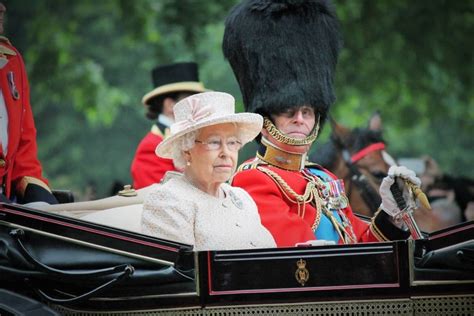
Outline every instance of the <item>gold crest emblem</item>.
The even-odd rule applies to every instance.
[[[299,259],[296,263],[297,267],[298,267],[296,271],[295,272],[295,277],[298,283],[302,285],[300,286],[304,286],[307,281],[308,281],[309,277],[309,272],[306,268],[306,261],[302,259]]]

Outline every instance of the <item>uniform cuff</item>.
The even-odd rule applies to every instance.
[[[31,183],[27,185],[27,186],[22,197],[18,197],[18,201],[20,204],[24,204],[34,202],[40,202],[38,201],[45,202],[51,204],[58,204],[58,202],[54,195],[48,190],[47,191],[44,187]]]
[[[371,229],[377,237],[379,239],[382,241],[397,240],[403,240],[407,239],[410,235],[410,231],[403,230],[395,226],[391,220],[391,216],[384,212],[383,210],[379,209],[375,215],[372,221]]]
[[[51,193],[51,189],[49,188],[48,184],[41,180],[37,178],[28,176],[23,176],[17,183],[16,187],[15,195],[21,198],[25,195],[25,192],[27,188],[30,184],[33,184],[42,188],[50,193]]]

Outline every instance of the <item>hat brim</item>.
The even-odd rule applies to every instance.
[[[158,96],[165,94],[182,91],[187,91],[199,93],[208,91],[201,82],[194,82],[191,81],[187,82],[180,82],[164,85],[156,88],[144,95],[141,102],[145,105],[149,104],[148,102],[152,99]]]
[[[253,113],[235,113],[237,114],[232,114],[215,118],[204,119],[198,123],[175,134],[170,136],[161,142],[156,148],[155,153],[160,157],[172,159],[173,157],[173,149],[176,145],[176,141],[190,132],[198,130],[205,127],[210,126],[227,123],[236,123],[239,128],[239,135],[243,145],[253,140],[261,131],[263,124],[263,118],[261,115]]]

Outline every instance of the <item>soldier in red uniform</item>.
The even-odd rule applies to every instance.
[[[136,151],[131,167],[131,172],[134,188],[139,189],[161,181],[164,175],[167,171],[176,170],[171,159],[167,159],[156,156],[155,151],[156,147],[167,136],[169,126],[174,122],[173,107],[180,100],[190,95],[206,91],[202,83],[199,81],[197,64],[192,62],[178,63],[160,66],[156,67],[152,72],[152,77],[155,88],[143,97],[142,102],[147,108],[146,117],[155,121],[150,132],[141,140]]]
[[[46,179],[42,177],[42,168],[37,156],[36,131],[32,112],[30,104],[29,85],[24,63],[20,54],[6,37],[0,36],[0,167],[0,201],[7,202],[30,203],[28,202],[42,201],[50,203],[58,203],[51,192]],[[3,24],[6,7],[0,2],[0,34],[3,34]]]
[[[354,215],[346,197],[343,183],[327,170],[307,160],[307,154],[312,144],[316,140],[320,126],[324,122],[329,108],[335,99],[332,86],[334,72],[341,44],[338,22],[333,9],[327,1],[293,1],[249,0],[235,6],[226,20],[223,48],[224,55],[228,59],[240,86],[246,110],[264,115],[264,126],[257,140],[259,147],[255,159],[245,162],[233,177],[232,185],[244,188],[255,200],[264,226],[270,231],[279,247],[291,246],[316,240],[324,240],[342,244],[366,241],[380,241],[408,238],[409,232],[403,229],[403,222],[398,221],[400,211],[390,191],[390,187],[398,177],[419,185],[419,180],[414,173],[403,167],[394,167],[381,185],[382,206],[369,224]]]

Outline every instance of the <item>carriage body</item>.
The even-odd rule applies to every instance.
[[[0,256],[0,275],[1,287],[44,302],[64,315],[173,314],[221,315],[269,314],[350,314],[356,311],[376,314],[394,310],[406,315],[419,314],[425,310],[449,312],[452,308],[467,314],[474,312],[474,274],[472,263],[438,264],[463,249],[472,249],[474,222],[469,222],[429,235],[427,239],[364,244],[249,250],[194,252],[189,246],[136,233],[15,205],[0,204],[0,234],[2,245]]]

